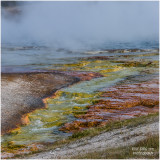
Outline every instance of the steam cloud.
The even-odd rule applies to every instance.
[[[158,2],[25,2],[23,6],[21,6],[22,10],[22,15],[20,15],[19,19],[9,18],[8,20],[2,13],[2,43],[19,44],[30,44],[47,45],[59,48],[59,47],[66,48],[84,48],[89,46],[100,45],[105,43],[117,41],[121,42],[144,41],[148,40],[153,41],[158,40],[159,31],[158,18]]]

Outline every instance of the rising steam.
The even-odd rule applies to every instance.
[[[6,11],[2,12],[2,43],[19,44],[46,45],[55,47],[68,48],[82,48],[101,45],[110,42],[117,42],[148,41],[146,40],[153,41],[158,40],[158,28],[159,30],[158,21],[158,2],[26,2],[20,6],[22,12],[18,17],[6,18],[5,14]]]

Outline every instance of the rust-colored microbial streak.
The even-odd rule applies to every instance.
[[[58,73],[60,73],[71,76],[76,77],[80,79],[80,81],[88,81],[93,79],[94,78],[98,78],[103,77],[103,75],[99,73],[95,72],[85,71],[58,71]]]
[[[44,104],[44,108],[48,108],[48,100],[52,98],[55,98],[56,96],[56,94],[57,90],[54,94],[53,92],[53,95],[50,96],[42,99],[42,100]]]
[[[96,104],[88,106],[88,110],[86,114],[77,115],[76,117],[80,119],[73,122],[65,124],[61,129],[62,131],[69,132],[74,132],[85,129],[85,128],[94,127],[98,126],[103,125],[111,121],[121,120],[133,118],[137,116],[143,115],[147,115],[149,113],[154,113],[159,111],[158,107],[159,103],[158,80],[154,80],[147,82],[143,83],[129,84],[104,89],[104,91],[102,95],[103,99],[99,100]]]
[[[29,114],[25,114],[27,115],[23,115],[21,119],[22,125],[25,125],[29,124]]]

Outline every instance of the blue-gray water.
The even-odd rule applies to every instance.
[[[76,50],[72,50],[61,48],[54,48],[49,46],[45,46],[33,44],[26,44],[19,46],[11,44],[3,44],[2,42],[2,46],[1,53],[2,53],[1,60],[2,65],[1,67],[3,72],[27,71],[31,71],[37,69],[44,69],[50,67],[51,69],[52,64],[69,63],[71,63],[75,61],[80,57],[99,56],[107,56],[111,55],[111,53],[103,52],[101,54],[97,53],[93,54],[88,54],[88,51],[102,51],[116,49],[147,49],[151,50],[158,49],[160,44],[156,41],[144,41],[142,42],[129,42],[124,43],[112,42],[104,44],[101,45],[103,46],[90,46],[89,48]],[[114,53],[114,55],[119,54],[121,53]]]

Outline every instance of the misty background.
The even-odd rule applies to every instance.
[[[43,1],[39,2],[31,2],[18,2],[17,5],[20,9],[21,12],[16,15],[5,16],[8,14],[6,9],[2,9],[1,26],[2,24],[2,44],[19,45],[36,45],[51,46],[56,48],[82,49],[87,48],[98,47],[112,43],[116,42],[125,43],[139,43],[148,41],[153,42],[158,41],[159,30],[158,19],[159,21],[158,12],[159,8],[158,2],[149,2],[145,1],[139,2],[112,2],[107,1],[105,2],[59,2],[47,2]]]
[[[63,63],[72,63],[78,61],[78,57],[89,57],[96,53],[93,51],[102,50],[100,51],[111,49],[131,49],[135,48],[142,49],[155,49],[159,48],[159,19],[158,15],[159,7],[159,2],[154,1],[130,2],[126,1],[116,2],[105,1],[101,2],[96,1],[94,2],[73,2],[39,1],[15,1],[2,1],[1,28],[1,40],[2,44],[1,51],[1,68],[2,72],[27,71],[38,69],[43,69],[54,68],[53,65]],[[110,56],[110,53],[104,53],[99,56]],[[92,51],[90,55],[88,51]]]

